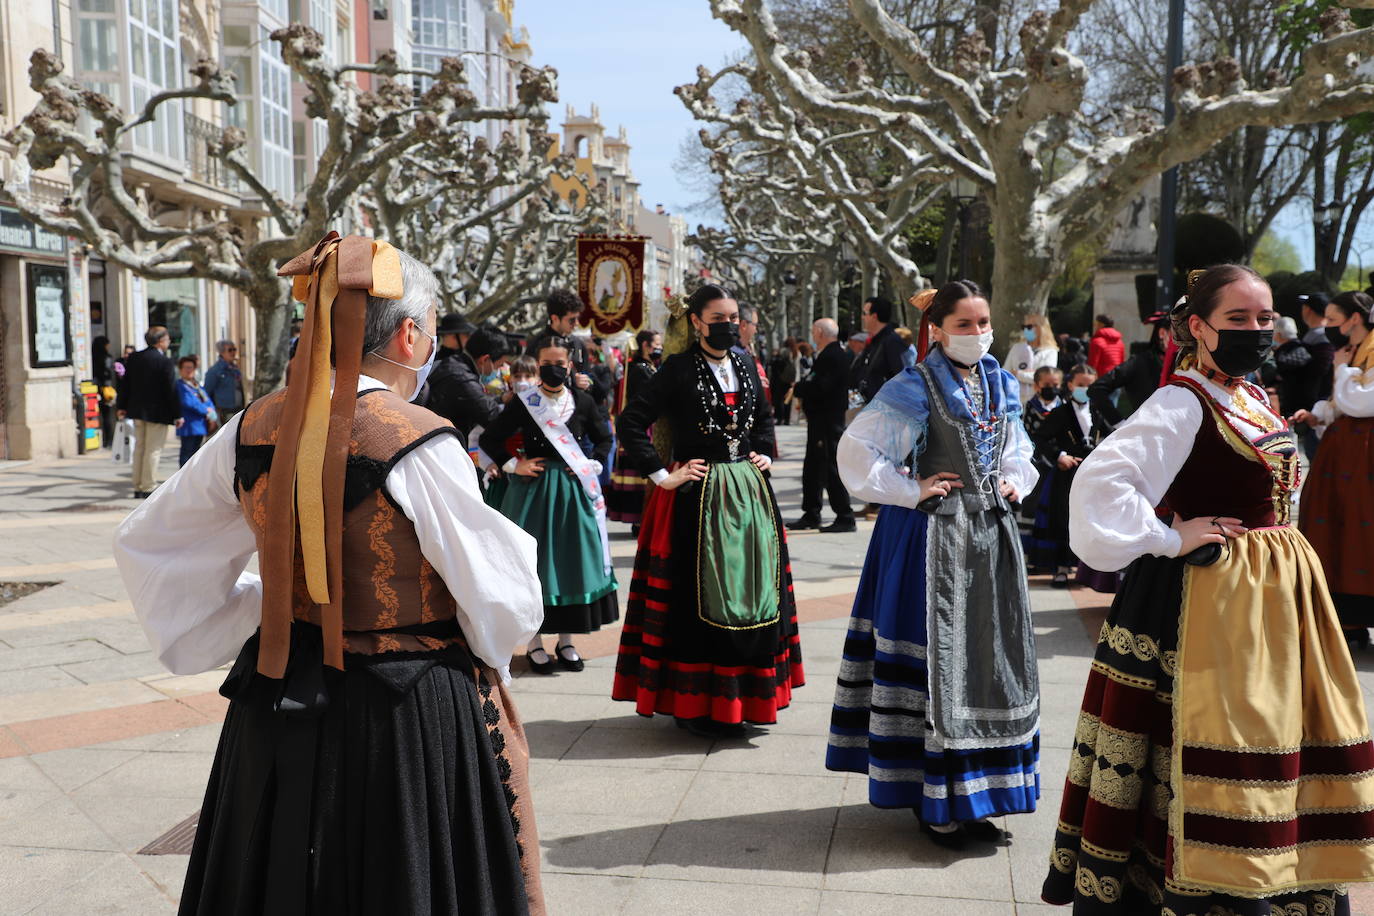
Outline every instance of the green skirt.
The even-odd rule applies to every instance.
[[[485,481],[486,485],[483,491],[483,497],[486,504],[500,511],[502,507],[505,495],[509,487],[508,475],[502,475]]]
[[[538,567],[546,615],[541,633],[586,633],[619,619],[617,584],[614,574],[605,572],[601,538],[592,505],[581,484],[561,462],[547,461],[545,472],[536,477],[509,476],[500,510],[508,518],[535,537],[538,543]]]

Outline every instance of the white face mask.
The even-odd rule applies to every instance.
[[[431,341],[432,346],[427,361],[419,367],[409,366],[388,358],[373,350],[373,355],[380,359],[416,373],[415,387],[407,399],[412,402],[418,397],[433,367],[438,348],[437,335],[426,335]]]
[[[519,394],[523,394],[534,388],[536,384],[533,380],[522,379],[514,381],[512,387],[515,393]]]
[[[942,349],[948,357],[954,361],[971,367],[989,353],[993,340],[993,332],[989,330],[978,334],[960,335],[946,335],[947,339],[942,345]]]

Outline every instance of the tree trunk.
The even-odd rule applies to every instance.
[[[285,287],[279,282],[270,287],[260,285],[248,294],[256,316],[256,348],[253,393],[255,398],[269,394],[283,383],[289,348],[291,301]]]
[[[1056,257],[1046,249],[1046,240],[1036,238],[1036,231],[1033,227],[1022,225],[1018,215],[1001,210],[995,237],[1008,241],[996,245],[993,261],[992,298],[990,302],[995,339],[993,353],[1006,353],[1014,329],[1018,328],[1028,313],[1045,313],[1049,294],[1057,276],[1063,271],[1063,255]]]

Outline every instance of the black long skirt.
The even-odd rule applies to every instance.
[[[284,914],[408,914],[524,914],[531,911],[520,859],[539,856],[538,847],[522,849],[517,802],[499,709],[484,678],[475,676],[471,656],[462,648],[402,656],[346,656],[345,672],[322,668],[318,627],[296,625],[287,678],[275,681],[256,672],[257,637],[250,638],[221,690],[231,701],[208,785],[180,905],[181,916]]]

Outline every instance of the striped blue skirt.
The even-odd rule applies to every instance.
[[[921,511],[889,506],[882,509],[870,543],[846,639],[832,716],[826,762],[828,770],[869,774],[869,803],[882,808],[914,808],[923,822],[937,825],[1035,810],[1040,791],[1038,734],[1022,746],[949,750],[927,717],[929,698],[926,647],[926,531],[929,517]]]

